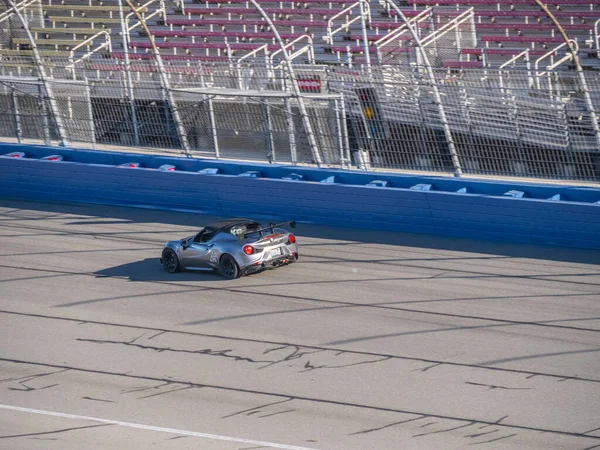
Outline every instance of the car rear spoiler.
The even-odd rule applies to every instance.
[[[272,221],[268,227],[264,227],[247,233],[244,233],[244,238],[246,238],[250,235],[264,231],[271,230],[274,228],[278,227],[282,227],[288,225],[292,228],[296,228],[296,222],[294,221],[287,221],[289,222],[277,223],[272,223]]]

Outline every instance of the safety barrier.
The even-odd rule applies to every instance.
[[[279,166],[269,166],[247,163],[94,151],[58,149],[53,147],[0,144],[0,156],[19,151],[25,154],[0,157],[0,196],[45,201],[65,201],[192,211],[229,216],[233,215],[275,219],[292,219],[322,224],[495,240],[600,249],[600,188],[502,182],[434,177]],[[54,154],[63,158],[40,159]]]

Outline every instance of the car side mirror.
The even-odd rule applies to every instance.
[[[184,250],[188,247],[187,242],[188,242],[187,239],[182,239],[180,242],[180,244]]]
[[[291,221],[290,223],[290,227],[292,228],[296,228],[296,223],[295,221]]]

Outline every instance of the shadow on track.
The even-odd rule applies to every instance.
[[[158,282],[168,282],[197,281],[201,282],[216,281],[226,281],[226,279],[216,271],[184,271],[172,274],[166,272],[160,263],[158,257],[154,258],[148,258],[104,269],[93,273],[98,278],[119,278],[126,279],[130,281],[143,282],[153,281]]]
[[[578,248],[557,247],[544,245],[520,244],[410,233],[381,231],[338,227],[299,223],[296,234],[301,237],[335,240],[340,242],[326,244],[344,246],[349,241],[355,243],[397,245],[422,249],[464,252],[493,255],[514,258],[524,258],[587,264],[598,264],[600,260],[600,251]],[[9,215],[19,217],[19,211],[37,211],[61,215],[66,214],[85,217],[74,218],[72,224],[98,223],[93,220],[109,219],[139,223],[167,224],[200,228],[213,221],[221,219],[224,217],[190,212],[163,211],[151,209],[120,207],[103,205],[85,204],[41,203],[0,198],[0,208],[11,208]],[[24,217],[30,221],[35,219],[30,213]],[[321,244],[310,244],[314,247]],[[39,218],[47,219],[47,215]],[[294,220],[293,216],[287,219]]]

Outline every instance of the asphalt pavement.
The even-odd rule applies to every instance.
[[[191,235],[216,217],[195,214],[91,205],[44,204],[0,199],[0,449],[305,449],[588,449],[600,447],[600,251],[519,245],[301,224],[295,230],[300,248],[300,260],[293,265],[229,281],[214,273],[165,273],[158,260],[164,241]]]

